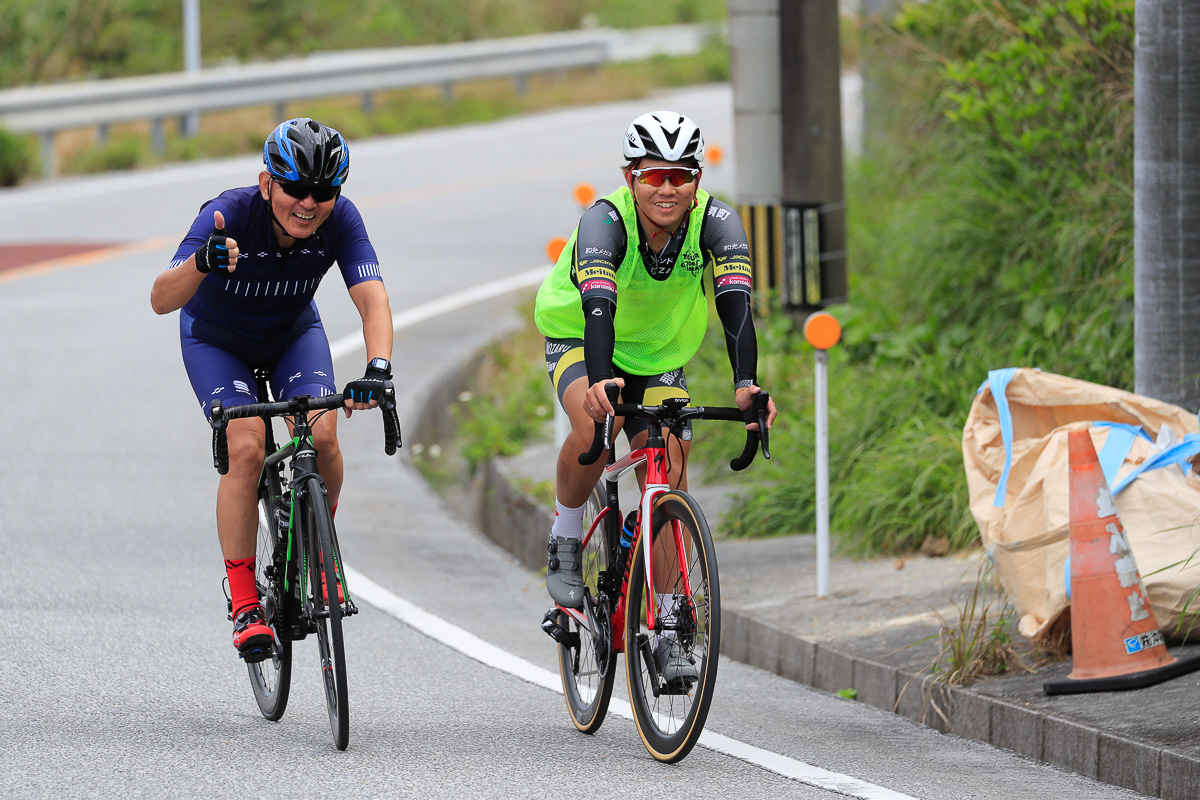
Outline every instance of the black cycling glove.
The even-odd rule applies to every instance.
[[[207,242],[198,249],[195,254],[196,269],[202,273],[208,273],[214,270],[221,272],[227,272],[230,264],[227,243],[227,238],[223,229],[214,229],[208,238]]]
[[[363,377],[347,384],[344,390],[344,398],[355,402],[363,402],[378,401],[386,389],[391,387],[391,376],[390,365],[386,360],[380,358],[370,361]]]

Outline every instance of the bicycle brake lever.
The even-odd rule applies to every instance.
[[[764,459],[771,459],[769,445],[769,429],[767,425],[767,421],[769,414],[769,394],[765,392],[760,392],[754,396],[754,406],[753,406],[759,427],[759,438]]]
[[[224,416],[223,406],[220,400],[214,400],[211,409],[211,423],[214,430],[213,437],[213,450],[214,466],[221,475],[228,474],[229,464],[227,440],[225,431],[228,423]]]

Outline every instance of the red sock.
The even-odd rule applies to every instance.
[[[334,503],[331,508],[331,518],[335,518],[338,504]]]
[[[255,579],[255,556],[245,559],[225,560],[234,617],[248,606],[255,606],[260,604]]]

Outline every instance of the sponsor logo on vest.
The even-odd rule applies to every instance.
[[[703,258],[700,253],[693,251],[689,251],[681,254],[678,258],[678,265],[684,269],[690,274],[695,274],[703,269]]]

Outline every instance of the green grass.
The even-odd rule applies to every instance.
[[[961,453],[962,428],[977,389],[992,368],[1030,366],[1131,390],[1133,377],[1132,194],[1132,4],[1119,0],[1080,0],[1070,17],[1058,4],[937,0],[908,8],[894,27],[869,31],[864,67],[873,80],[877,130],[864,157],[846,164],[851,303],[830,309],[843,325],[844,339],[829,355],[831,526],[837,550],[846,556],[912,552],[930,535],[948,538],[954,550],[974,546],[979,534],[969,511]],[[724,525],[728,535],[765,536],[815,529],[813,357],[789,319],[779,313],[760,324],[760,383],[776,396],[782,414],[771,439],[775,457],[770,464],[756,464],[752,488]],[[728,367],[716,332],[688,371],[694,395],[724,390]],[[736,446],[734,431],[719,430],[713,446],[694,451],[712,472],[721,470],[721,454]],[[1053,104],[1027,87],[1057,81]]]

